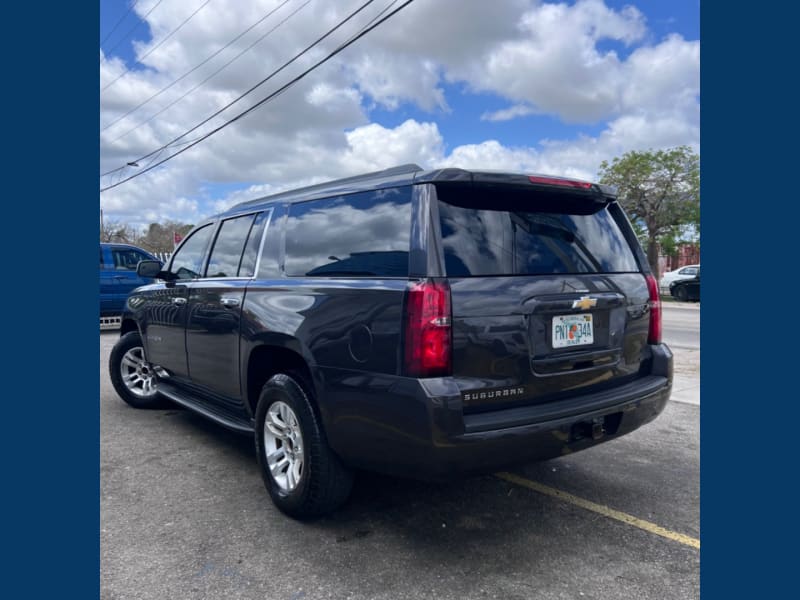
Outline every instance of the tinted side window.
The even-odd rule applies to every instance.
[[[115,267],[116,269],[130,270],[135,271],[140,260],[150,260],[150,257],[139,251],[131,249],[112,249],[112,255]]]
[[[286,227],[285,273],[290,276],[387,277],[406,277],[408,273],[411,209],[411,186],[401,187],[300,203],[290,206]]]
[[[237,277],[244,247],[254,220],[255,215],[251,214],[223,221],[212,250],[206,272],[206,277]]]
[[[190,236],[178,250],[173,257],[170,265],[169,272],[173,273],[179,279],[191,279],[200,277],[204,254],[213,232],[213,226],[209,224],[194,232]]]
[[[632,250],[606,207],[559,200],[555,197],[540,201],[534,195],[498,190],[466,189],[437,188],[446,272],[452,277],[584,273],[614,273],[639,271]]]

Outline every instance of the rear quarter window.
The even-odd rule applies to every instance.
[[[593,205],[587,200],[550,197],[540,203],[533,192],[504,192],[498,189],[483,190],[444,187],[437,190],[442,241],[447,275],[454,277],[553,274],[638,272],[638,266],[633,252],[606,205]]]
[[[400,187],[299,203],[290,206],[285,231],[285,273],[289,276],[350,277],[406,277],[408,273],[411,209],[411,186]]]

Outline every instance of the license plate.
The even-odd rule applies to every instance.
[[[593,335],[593,320],[591,314],[579,314],[573,315],[554,316],[552,324],[552,342],[553,348],[560,348],[592,344],[594,340]]]

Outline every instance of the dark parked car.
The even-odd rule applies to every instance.
[[[153,278],[139,276],[137,272],[137,264],[143,260],[152,261],[157,259],[147,251],[132,245],[116,243],[100,243],[100,316],[118,316],[122,314],[126,300],[131,291],[140,286],[153,282]]]
[[[687,279],[676,281],[670,284],[670,292],[671,296],[679,300],[684,301],[693,300],[700,301],[700,268],[698,268],[695,276],[689,279]]]
[[[166,398],[233,430],[253,436],[264,483],[275,504],[290,516],[306,517],[332,511],[348,498],[354,469],[368,469],[429,480],[489,471],[516,463],[560,456],[627,434],[655,418],[665,408],[672,386],[672,353],[661,341],[661,310],[657,284],[611,187],[568,179],[452,169],[428,171],[409,165],[246,202],[198,225],[184,240],[163,272],[157,262],[140,262],[139,275],[164,280],[135,290],[127,302],[120,337],[110,356],[110,376],[118,394],[133,407],[152,407]]]

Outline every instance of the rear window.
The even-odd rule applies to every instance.
[[[411,208],[411,188],[408,186],[299,203],[290,206],[286,227],[285,258],[285,273],[289,276],[349,277],[406,277],[408,273]]]
[[[614,273],[637,272],[638,266],[631,249],[606,205],[586,198],[559,197],[554,195],[540,196],[532,193],[491,188],[483,189],[443,186],[437,189],[446,272],[452,277],[590,273]]]

